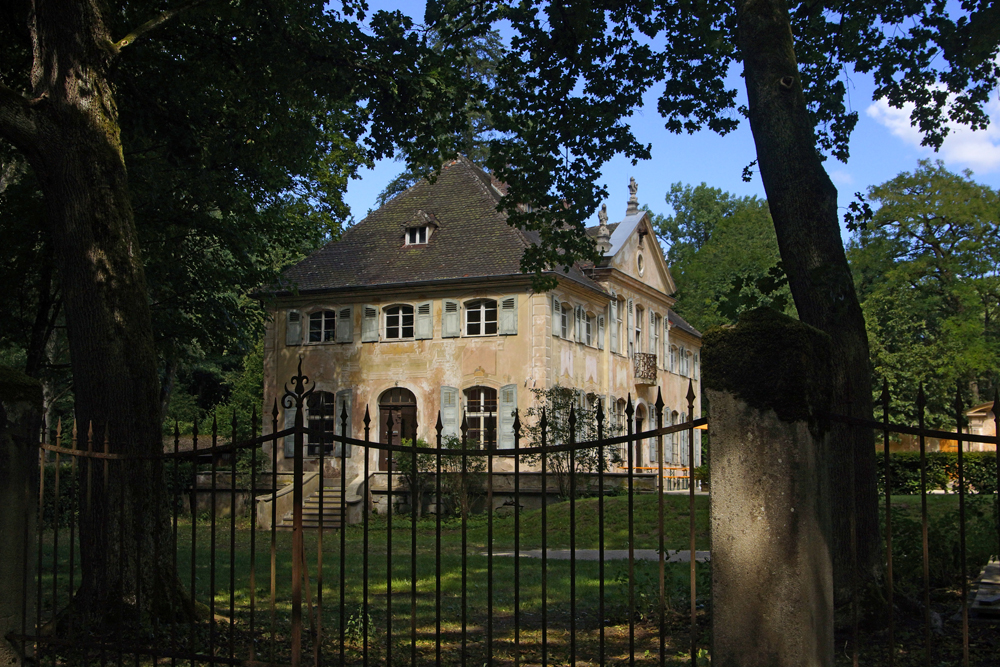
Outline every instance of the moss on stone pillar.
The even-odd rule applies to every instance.
[[[820,330],[767,308],[760,308],[741,314],[737,325],[713,328],[704,334],[702,353],[702,384],[704,389],[730,393],[740,398],[750,406],[763,412],[773,410],[780,420],[788,422],[806,421],[815,426],[823,421],[816,416],[828,411],[831,397],[831,342],[829,336]]]

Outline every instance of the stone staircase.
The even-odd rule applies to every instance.
[[[343,503],[343,491],[339,484],[339,480],[327,480],[323,492],[323,498],[322,507],[320,503],[320,495],[318,491],[309,496],[304,500],[302,510],[303,528],[309,530],[315,530],[319,528],[321,514],[324,531],[339,529],[341,525],[341,515]],[[293,530],[293,512],[288,512],[282,519],[276,528],[279,530]]]

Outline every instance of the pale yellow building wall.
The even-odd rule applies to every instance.
[[[700,417],[700,380],[692,370],[685,376],[670,368],[665,351],[672,342],[698,353],[700,338],[662,325],[674,300],[666,292],[674,288],[654,235],[647,234],[640,249],[638,234],[633,233],[611,263],[612,270],[601,280],[602,288],[643,309],[643,351],[653,352],[649,320],[650,309],[660,316],[657,382],[651,386],[635,385],[633,360],[627,356],[627,317],[623,312],[619,350],[612,350],[608,297],[568,279],[562,279],[556,290],[543,294],[532,293],[526,279],[509,287],[485,283],[464,288],[446,287],[390,292],[371,291],[337,295],[285,297],[276,305],[265,334],[265,432],[270,432],[270,416],[276,398],[279,404],[278,429],[284,428],[283,408],[280,403],[284,385],[295,373],[301,356],[303,370],[317,390],[332,392],[352,388],[352,437],[362,438],[364,409],[370,409],[372,441],[378,441],[384,425],[379,423],[378,402],[382,392],[397,386],[411,390],[417,401],[418,436],[433,444],[442,386],[455,387],[461,392],[476,385],[500,389],[507,384],[517,386],[517,406],[522,416],[535,400],[530,389],[560,385],[598,395],[605,404],[611,397],[630,398],[648,414],[645,428],[650,428],[658,391],[662,393],[667,423],[672,410],[686,416],[688,383],[692,381],[695,391],[694,415]],[[442,338],[442,311],[444,298],[463,302],[479,298],[502,299],[517,296],[517,335],[463,336],[456,338]],[[380,308],[380,322],[384,328],[382,308],[395,303],[415,304],[432,302],[433,334],[431,339],[361,343],[362,310],[366,304]],[[303,313],[303,340],[308,330],[308,315],[318,310],[353,306],[353,342],[285,345],[286,314],[291,308]],[[553,319],[552,296],[573,307],[579,305],[595,315],[592,345],[573,340],[573,311],[570,315],[569,341],[556,334],[561,324]],[[364,463],[357,454],[348,459],[348,477],[361,474]],[[599,317],[606,318],[602,350],[597,343]],[[279,450],[279,469],[289,469],[291,464]],[[645,268],[640,276],[636,257],[643,252]],[[370,470],[377,469],[373,455]]]

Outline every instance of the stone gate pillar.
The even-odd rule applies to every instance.
[[[831,391],[829,339],[825,333],[768,309],[745,312],[735,327],[713,329],[705,334],[702,353],[703,388],[710,407],[709,423],[711,492],[713,641],[712,660],[713,667],[829,667],[833,665],[833,598],[829,508],[825,467],[826,430],[822,416],[828,409]]]
[[[21,653],[21,642],[7,640],[9,634],[20,634],[23,628],[32,629],[34,612],[34,547],[36,540],[36,506],[38,498],[38,440],[42,402],[42,388],[37,381],[9,368],[0,367],[0,667],[22,665],[26,656]]]

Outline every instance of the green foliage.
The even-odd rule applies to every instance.
[[[630,614],[629,583],[629,572],[626,564],[614,563],[608,569],[608,581],[606,591],[606,613],[611,623],[627,623],[631,615],[636,622],[655,622],[659,620],[660,594],[659,565],[645,561],[635,563],[633,583],[635,614]],[[682,613],[690,609],[690,567],[688,563],[667,563],[664,569],[664,604],[666,613]],[[695,577],[698,602],[707,598],[711,590],[711,567],[707,564],[697,564]]]
[[[345,621],[345,636],[348,642],[352,643],[355,647],[364,645],[366,638],[369,643],[374,643],[377,636],[377,626],[375,621],[371,614],[365,614],[363,606],[357,605]]]
[[[484,495],[487,464],[484,456],[467,456],[463,458],[460,454],[463,449],[461,440],[454,436],[442,436],[442,451],[448,453],[441,456],[441,484],[442,496],[439,500],[439,511],[444,511],[443,506],[451,506],[464,520],[469,518],[478,500]],[[436,491],[437,453],[422,453],[416,455],[417,469],[413,469],[413,455],[394,453],[394,465],[404,479],[407,487],[414,495],[411,499],[411,508],[416,508],[412,515],[415,521],[420,518],[422,511],[422,499],[424,494]],[[416,447],[429,448],[427,441],[418,438]],[[403,438],[402,446],[412,447],[413,440]],[[468,442],[465,451],[477,450],[474,443]]]
[[[894,578],[897,588],[917,599],[923,586],[923,564],[922,523],[918,504],[895,503],[892,508],[892,537]],[[934,508],[928,515],[928,568],[932,587],[955,587],[960,578],[962,562],[958,530],[959,514],[956,501]],[[966,502],[965,514],[966,540],[966,574],[974,576],[996,551],[997,538],[995,500],[987,496],[970,496]],[[884,506],[881,513],[884,534]],[[958,500],[952,497],[947,500]]]
[[[673,209],[673,216],[654,215],[653,220],[658,236],[667,248],[666,253],[671,272],[678,286],[676,311],[702,332],[713,326],[735,323],[741,312],[765,305],[794,317],[795,311],[780,259],[775,232],[766,201],[754,197],[739,197],[702,183],[694,187],[677,182],[672,185],[665,202]]]
[[[926,425],[933,427],[953,426],[956,386],[960,386],[966,406],[991,398],[1000,370],[1000,276],[995,269],[1000,263],[1000,193],[972,181],[971,173],[952,174],[939,162],[922,161],[914,172],[904,172],[884,184],[870,188],[866,200],[876,206],[870,218],[855,221],[848,253],[867,325],[875,376],[889,381],[892,419],[911,424],[916,422],[913,406],[921,382],[927,397]]]
[[[574,442],[585,442],[597,439],[596,408],[588,408],[587,404],[596,405],[597,396],[592,394],[585,396],[573,389],[556,385],[548,389],[531,388],[535,403],[524,412],[525,422],[522,428],[522,436],[529,447],[541,447],[543,442],[542,415],[546,418],[545,444],[552,445]],[[546,456],[546,464],[548,472],[555,475],[558,482],[560,495],[564,499],[571,497],[570,472],[585,473],[607,470],[622,462],[619,447],[606,447],[602,457],[601,449],[597,447],[552,453]],[[541,454],[524,457],[529,463],[540,464]],[[576,420],[575,427],[570,420],[571,411]],[[578,488],[575,495],[582,493]]]
[[[463,61],[455,64],[468,80],[488,90],[496,86],[497,66],[503,54],[503,44],[499,33],[493,28],[483,35],[472,38],[467,45],[468,49]],[[490,110],[484,102],[485,97],[469,98],[465,112],[469,121],[468,127],[451,137],[457,151],[478,165],[483,165],[489,155],[489,140],[495,136]],[[382,207],[390,200],[424,178],[431,175],[426,165],[410,165],[404,171],[396,176],[376,198],[376,207]],[[446,46],[439,36],[433,48],[440,49]],[[400,158],[407,159],[407,149],[402,147]]]
[[[993,452],[963,452],[963,474],[967,493],[977,494],[995,494],[997,489],[997,478],[996,457]],[[895,452],[890,454],[890,466],[893,494],[919,494],[921,477],[919,452]],[[957,452],[938,452],[925,453],[925,466],[928,491],[944,490],[957,491],[958,471]],[[880,493],[884,493],[885,485],[885,472],[884,457],[880,454],[876,457],[878,488]]]
[[[61,528],[66,528],[76,522],[79,514],[80,473],[78,469],[73,467],[71,463],[64,461],[57,466],[53,464],[44,464],[44,486],[42,500],[40,521],[44,529]],[[59,480],[57,493],[56,481],[57,473]]]

